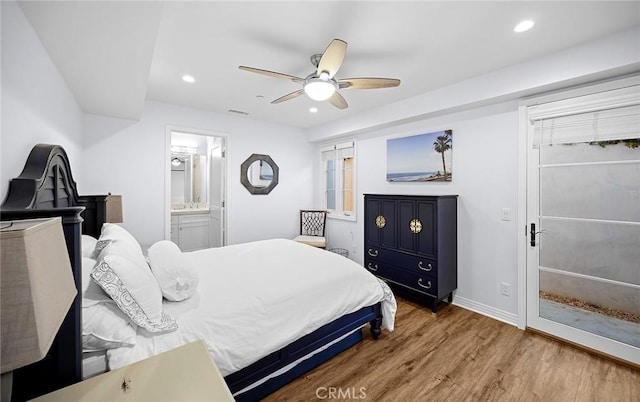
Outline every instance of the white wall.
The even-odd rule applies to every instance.
[[[65,82],[16,2],[3,2],[1,3],[2,13],[1,36],[2,83],[2,131],[1,140],[0,191],[1,201],[6,197],[9,181],[20,174],[31,149],[38,143],[46,143],[62,145],[65,149],[76,172],[81,170],[82,132],[82,112]]]
[[[123,195],[124,226],[134,234],[142,244],[147,246],[164,237],[165,213],[165,143],[167,126],[213,131],[228,136],[227,152],[228,184],[227,204],[228,208],[228,244],[278,237],[291,238],[296,234],[299,210],[312,204],[314,187],[311,179],[314,175],[311,162],[315,156],[314,146],[308,143],[302,131],[294,128],[260,122],[249,118],[218,114],[157,102],[146,102],[141,121],[137,122],[92,115],[85,116],[85,142],[83,152],[83,172],[78,181],[83,193],[102,194],[109,192]],[[240,184],[240,164],[253,153],[269,154],[281,170],[279,183],[269,195],[252,195]]]
[[[364,226],[364,193],[427,195],[458,194],[458,289],[456,293],[458,300],[465,298],[499,311],[493,313],[507,312],[506,320],[514,320],[517,309],[517,214],[517,156],[518,118],[516,103],[510,102],[398,126],[391,129],[376,130],[358,138],[357,147],[357,208],[358,222],[352,222],[330,219],[327,226],[329,247],[340,247],[350,250],[350,257],[363,264]],[[453,180],[449,183],[390,183],[386,181],[386,139],[445,130],[453,129]],[[500,295],[500,281],[512,284],[512,295],[508,297]],[[510,208],[513,217],[511,221],[501,221],[501,208]],[[352,253],[355,244],[356,254]]]

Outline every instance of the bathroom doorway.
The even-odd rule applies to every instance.
[[[212,247],[219,247],[226,244],[226,136],[218,133],[200,130],[172,127],[168,127],[166,143],[166,211],[165,239],[170,240],[177,244],[183,252]]]

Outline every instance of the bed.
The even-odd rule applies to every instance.
[[[85,226],[93,226],[97,230],[78,232],[79,222],[74,223],[75,230],[65,231],[79,291],[86,296],[75,302],[72,310],[81,309],[86,316],[86,307],[92,303],[135,322],[133,338],[129,330],[126,344],[110,344],[106,354],[111,370],[196,339],[204,339],[236,400],[258,400],[361,340],[363,326],[369,324],[373,338],[379,337],[382,325],[392,330],[396,302],[388,287],[357,264],[339,255],[284,239],[275,239],[185,253],[175,250],[169,241],[159,242],[149,250],[147,270],[158,278],[157,272],[171,271],[171,267],[161,267],[162,262],[176,261],[192,275],[191,289],[198,289],[182,300],[170,301],[165,293],[166,288],[176,293],[190,287],[183,283],[157,279],[163,297],[158,311],[156,296],[144,298],[157,290],[141,293],[135,290],[130,293],[137,296],[149,321],[134,321],[125,307],[119,306],[110,289],[133,289],[129,275],[133,261],[139,266],[143,250],[121,245],[124,238],[133,243],[136,239],[118,225],[103,224],[96,213],[84,218]],[[58,181],[63,190],[56,193],[73,194],[63,207],[45,208],[51,215],[72,207],[77,215],[97,208],[95,198],[89,203],[78,196],[64,150],[57,146],[39,146],[44,159],[58,162],[53,164],[40,162],[39,177],[49,177],[52,171],[67,180]],[[84,324],[77,313],[70,319],[72,330],[58,336],[74,338],[66,347],[75,349],[65,356],[75,356],[82,341],[79,328]],[[2,219],[24,218],[43,213],[32,207],[17,208],[6,202],[2,207]],[[73,370],[82,372],[81,362],[73,358]],[[122,286],[104,280],[114,276],[119,279]],[[112,273],[99,270],[105,263]],[[102,300],[97,302],[99,290],[103,290]],[[127,257],[128,264],[119,256],[121,252]]]

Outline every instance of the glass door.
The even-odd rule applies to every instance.
[[[529,132],[527,215],[529,238],[527,261],[527,326],[635,363],[640,363],[640,104],[639,86],[605,94],[601,93],[580,98],[531,108]]]

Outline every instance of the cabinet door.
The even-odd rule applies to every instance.
[[[384,247],[395,248],[397,244],[396,227],[396,202],[391,200],[386,200],[382,199],[380,203],[380,208],[379,215],[384,219],[384,226],[381,228],[378,227],[380,235],[380,245]]]
[[[380,233],[376,224],[376,219],[379,214],[380,208],[380,204],[381,200],[368,198],[365,201],[365,240],[367,244],[375,246],[380,246]]]
[[[185,215],[180,217],[179,230],[179,240],[178,245],[182,251],[191,251],[210,247],[209,232],[209,220],[208,215]]]
[[[395,201],[383,199],[375,199],[367,198],[365,210],[365,221],[366,238],[367,244],[374,246],[381,246],[393,248],[396,246],[395,225]]]
[[[416,236],[412,229],[412,221],[417,218],[414,200],[402,200],[397,202],[398,214],[398,222],[397,226],[398,234],[398,244],[397,248],[400,250],[413,253],[415,252]]]
[[[416,206],[417,212],[416,217],[421,225],[421,231],[416,234],[416,251],[417,253],[435,258],[437,253],[436,250],[436,206],[435,201],[417,201]]]
[[[398,225],[398,249],[408,252],[416,253],[435,258],[436,254],[436,243],[435,228],[436,208],[435,201],[429,200],[403,200],[398,202],[398,212],[399,216]]]

